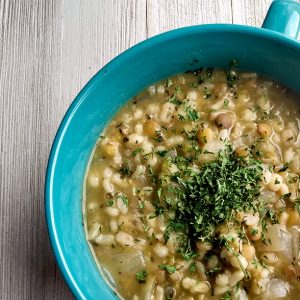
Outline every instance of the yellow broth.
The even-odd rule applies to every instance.
[[[177,75],[151,86],[126,104],[115,116],[101,135],[95,147],[86,175],[84,212],[87,238],[106,278],[123,299],[185,299],[189,300],[222,299],[298,299],[300,292],[299,241],[300,228],[299,205],[299,179],[300,153],[298,95],[271,81],[251,73],[206,69]],[[257,184],[258,194],[253,198],[259,209],[245,209],[241,201],[241,209],[232,209],[229,219],[215,226],[209,236],[202,236],[198,233],[189,238],[191,255],[187,257],[180,253],[182,232],[170,229],[170,221],[175,215],[181,218],[186,212],[172,211],[166,202],[176,198],[168,186],[179,187],[173,180],[183,167],[174,161],[189,161],[189,170],[194,168],[195,179],[199,170],[217,160],[227,146],[231,144],[231,155],[236,164],[251,166],[250,159],[257,161],[262,173]],[[221,213],[228,211],[228,206],[223,200],[224,207],[220,206]],[[196,209],[191,213],[196,218],[198,213]],[[211,180],[218,180],[218,174],[214,175]],[[183,224],[191,231],[190,224]],[[204,220],[203,227],[210,220]],[[164,187],[159,186],[165,180]],[[185,195],[186,200],[192,195]],[[186,192],[181,185],[181,191]]]

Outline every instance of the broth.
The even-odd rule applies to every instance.
[[[298,95],[287,89],[253,73],[245,73],[229,70],[201,69],[174,76],[151,86],[130,101],[116,114],[100,137],[94,150],[85,180],[85,206],[87,238],[97,258],[121,297],[125,299],[180,299],[195,300],[216,299],[299,299],[300,287],[299,243],[300,225],[299,179],[300,161],[299,114]]]

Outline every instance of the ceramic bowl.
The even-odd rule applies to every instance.
[[[300,14],[300,5],[293,1],[274,1],[269,11],[262,28],[258,28],[234,25],[205,25],[188,27],[175,30],[153,37],[127,50],[101,69],[87,84],[72,103],[61,123],[55,138],[49,159],[46,178],[45,197],[46,216],[49,234],[58,264],[74,296],[79,299],[117,299],[116,295],[101,276],[99,269],[90,250],[82,223],[83,217],[82,199],[83,195],[83,184],[88,162],[97,139],[112,117],[123,104],[146,87],[173,74],[201,67],[228,68],[232,59],[239,60],[239,68],[260,73],[296,90],[300,91],[300,45],[296,39],[298,37]]]

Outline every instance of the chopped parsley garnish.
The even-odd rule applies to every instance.
[[[251,230],[251,235],[254,236],[258,234],[258,230],[259,229],[253,228]]]
[[[190,264],[189,267],[189,272],[193,274],[194,273],[195,273],[197,266],[198,265],[194,262]]]
[[[145,202],[143,201],[139,201],[138,204],[138,209],[141,210],[145,208]]]
[[[171,274],[176,272],[176,268],[175,266],[165,265],[161,264],[163,265],[159,265],[159,267],[161,270],[165,270],[169,273]]]
[[[129,160],[125,160],[122,167],[121,167],[120,171],[122,175],[122,176],[126,177],[130,177],[133,173],[133,171],[130,165],[130,164]]]
[[[147,276],[147,272],[144,270],[142,270],[136,273],[136,279],[137,279],[139,283],[145,283],[146,281]]]
[[[178,86],[176,86],[174,90],[175,94],[180,93],[181,92],[181,88]]]
[[[279,223],[277,216],[274,210],[272,209],[268,209],[266,215],[273,224]]]
[[[231,300],[232,299],[231,294],[230,290],[229,292],[228,290],[220,300]]]
[[[227,99],[225,99],[223,105],[224,108],[228,108],[229,102],[229,100]]]
[[[167,232],[175,231],[179,236],[179,240],[180,244],[179,251],[184,257],[190,259],[195,255],[194,250],[194,241],[198,240],[214,242],[219,239],[215,231],[216,227],[228,221],[232,221],[234,216],[237,211],[258,211],[259,202],[258,199],[262,174],[262,168],[261,163],[250,154],[247,159],[235,155],[232,146],[227,143],[225,149],[219,152],[216,160],[203,164],[198,171],[190,167],[190,163],[185,157],[176,157],[171,160],[176,165],[179,170],[161,184],[162,193],[160,199],[161,203],[160,206],[164,206],[172,212],[175,218],[170,219],[167,225]]]
[[[295,204],[295,208],[298,212],[299,214],[300,212],[300,199],[296,199]]]
[[[168,152],[167,150],[160,150],[162,151],[158,151],[155,153],[161,157],[165,157]]]
[[[139,147],[135,149],[131,154],[132,157],[135,157],[137,154],[142,152],[143,150],[143,149]]]
[[[194,121],[198,120],[200,118],[199,113],[199,112],[194,109],[190,106],[187,106],[185,110],[186,114],[186,118],[189,120]]]
[[[173,95],[173,96],[169,98],[169,102],[177,106],[180,106],[182,103],[182,101],[176,98],[176,94]]]
[[[128,207],[129,200],[128,199],[125,195],[118,195],[117,197],[121,199],[126,206]]]
[[[114,200],[113,199],[109,199],[108,201],[107,199],[106,205],[109,206],[113,206],[114,204]]]
[[[173,83],[171,79],[169,77],[165,84],[166,87],[170,87]]]
[[[199,119],[200,119],[200,115],[198,111],[193,108],[189,105],[186,105],[184,109],[185,113],[185,115],[183,115],[179,114],[179,119],[182,121],[187,121],[187,120],[191,121],[195,121]]]

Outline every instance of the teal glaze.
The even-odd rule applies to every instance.
[[[109,63],[92,78],[75,99],[68,110],[59,128],[52,147],[47,170],[45,192],[45,200],[46,216],[49,234],[56,259],[63,274],[72,292],[77,299],[100,300],[117,299],[114,294],[101,277],[86,240],[82,220],[82,206],[83,182],[89,158],[99,135],[119,108],[129,99],[149,85],[172,74],[200,67],[210,67],[227,68],[230,60],[237,59],[240,63],[240,68],[257,72],[277,80],[290,87],[300,92],[300,45],[296,40],[269,29],[275,28],[279,32],[287,32],[277,24],[288,24],[285,14],[283,23],[271,21],[275,18],[280,21],[280,15],[273,15],[279,12],[275,9],[271,9],[264,25],[267,29],[263,29],[234,25],[208,25],[187,27],[168,32],[149,39],[129,49]],[[298,13],[299,8],[294,2],[286,1],[280,1],[286,8],[295,7]]]
[[[262,28],[269,28],[275,30],[293,38],[299,38],[300,20],[300,5],[296,2],[291,0],[279,1],[281,0],[276,0],[272,2],[267,15],[265,19]]]

